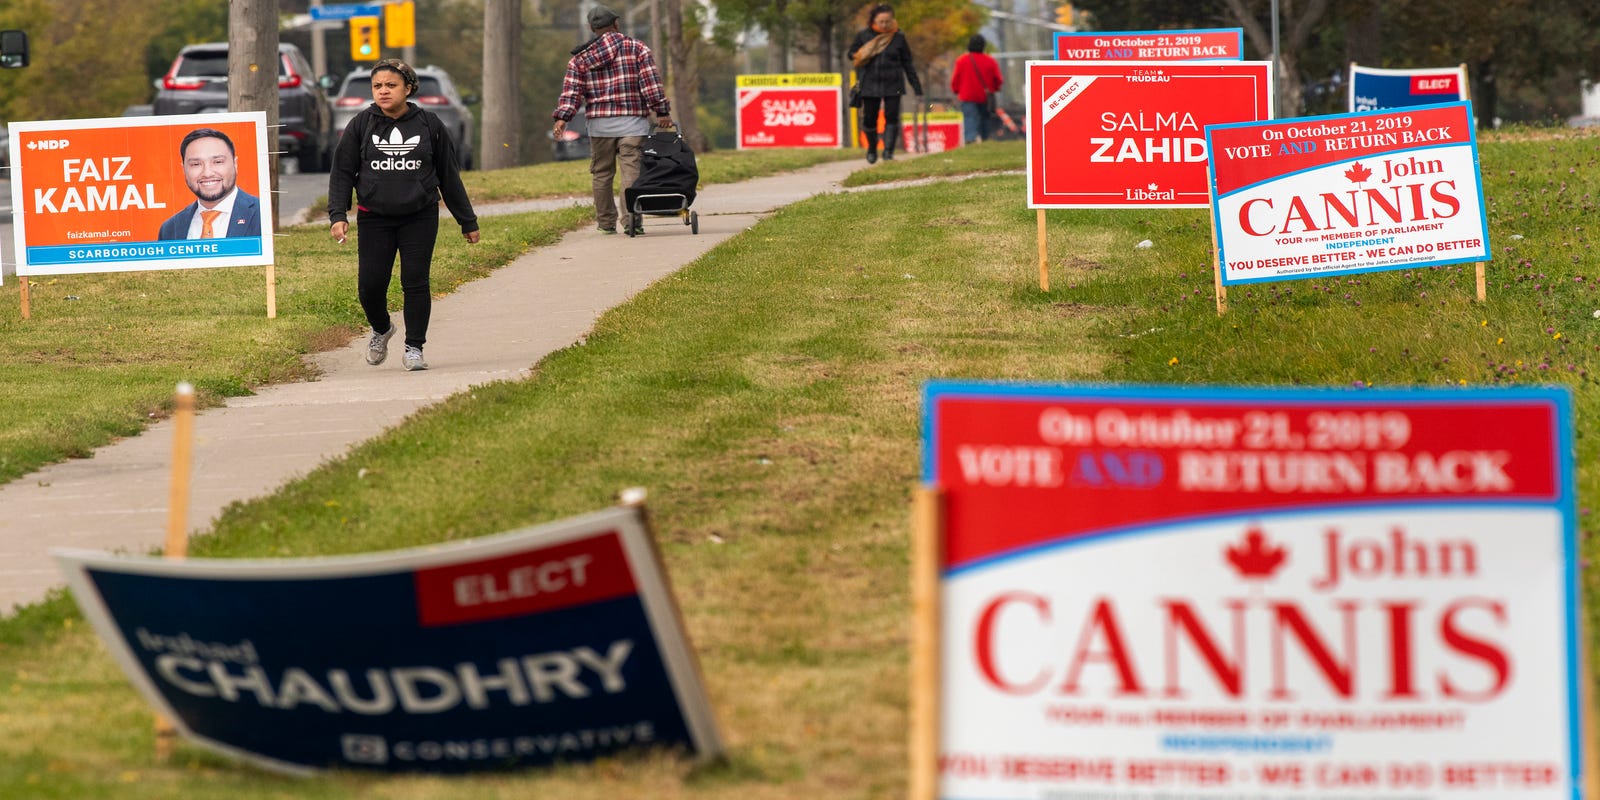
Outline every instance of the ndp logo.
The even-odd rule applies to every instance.
[[[67,148],[70,144],[70,141],[65,139],[43,139],[30,141],[26,145],[27,149],[32,150],[59,150]]]

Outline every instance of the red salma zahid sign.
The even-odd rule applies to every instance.
[[[1028,62],[1026,72],[1029,208],[1106,208],[1147,207],[1200,208],[1208,206],[1206,125],[1271,119],[1271,66],[1266,62],[1214,62],[1154,61],[1150,62]]]

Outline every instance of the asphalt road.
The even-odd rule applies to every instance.
[[[309,207],[314,200],[327,192],[327,173],[294,173],[279,175],[280,206],[280,224],[286,224],[296,220],[301,211]],[[12,183],[8,177],[0,180],[0,269],[8,283],[15,273],[15,245],[12,221],[13,210]]]

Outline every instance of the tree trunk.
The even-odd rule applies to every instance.
[[[483,105],[482,138],[479,161],[483,169],[500,169],[521,164],[520,151],[521,136],[518,81],[521,25],[521,0],[484,0],[483,67]]]
[[[666,0],[665,12],[667,19],[670,100],[672,105],[674,119],[684,140],[697,152],[709,151],[709,143],[699,129],[696,115],[699,84],[699,66],[698,62],[699,26],[692,26],[686,35],[682,0]]]
[[[279,191],[276,135],[280,123],[278,85],[278,0],[231,0],[229,20],[229,111],[265,111],[267,122],[270,184],[268,198],[272,213],[272,226],[275,233],[279,227]],[[322,149],[324,142],[312,141],[303,145]]]

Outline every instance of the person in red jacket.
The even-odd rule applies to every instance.
[[[990,124],[993,112],[988,104],[989,96],[999,92],[1003,80],[999,66],[995,59],[983,52],[987,42],[981,34],[975,34],[969,40],[966,53],[955,60],[951,77],[951,91],[956,94],[962,105],[964,142],[968,144],[989,138]]]

